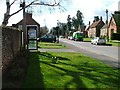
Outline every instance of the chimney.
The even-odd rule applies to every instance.
[[[32,18],[32,13],[26,13],[26,18]]]
[[[106,19],[106,24],[108,24],[108,21]]]
[[[100,18],[101,22],[102,20],[102,15]]]
[[[94,16],[94,21],[98,21],[99,19],[99,17],[98,16]]]
[[[89,24],[90,26],[90,22],[89,20]]]

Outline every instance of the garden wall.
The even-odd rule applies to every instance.
[[[0,31],[2,31],[2,70],[4,71],[10,63],[20,50],[21,48],[21,31],[14,29],[10,27],[2,27],[1,29],[0,27]]]

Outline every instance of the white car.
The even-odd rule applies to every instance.
[[[106,40],[102,38],[98,37],[96,37],[91,40],[91,44],[100,45],[98,44],[102,45],[100,44],[106,44]]]
[[[72,36],[68,36],[69,41],[70,40],[73,40],[73,37]]]

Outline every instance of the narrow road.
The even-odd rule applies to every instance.
[[[73,50],[77,51],[75,52],[80,52],[88,56],[98,59],[111,66],[119,68],[118,52],[118,47],[109,46],[103,45],[91,45],[90,42],[86,42],[74,41],[66,39],[60,38],[60,42],[69,47]]]

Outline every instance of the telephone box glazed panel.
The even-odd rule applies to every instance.
[[[32,50],[37,50],[38,49],[37,46],[37,28],[38,30],[37,26],[29,25],[27,25],[27,34],[28,42],[27,49]]]

